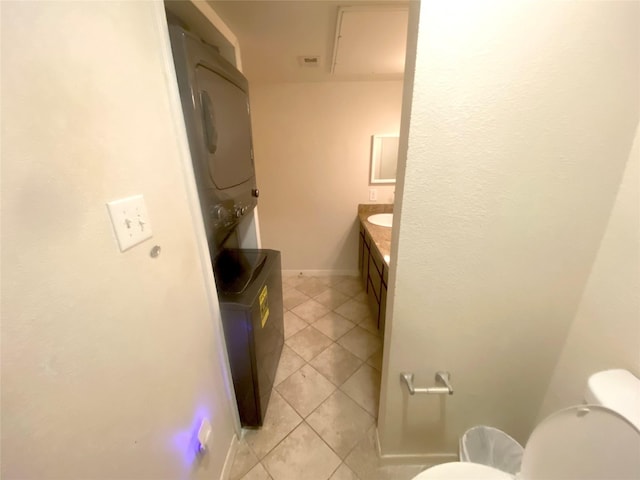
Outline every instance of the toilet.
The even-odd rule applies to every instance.
[[[585,393],[585,404],[573,406],[556,412],[544,420],[535,428],[528,441],[523,454],[521,472],[515,476],[518,480],[617,479],[640,479],[640,380],[625,370],[608,370],[591,375]],[[415,476],[413,480],[491,479],[498,480],[513,480],[514,476],[491,467],[468,462],[453,462],[434,466]]]

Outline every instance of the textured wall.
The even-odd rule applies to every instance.
[[[434,462],[457,452],[457,437],[474,424],[493,424],[524,442],[529,434],[586,283],[618,189],[638,121],[640,70],[638,4],[634,2],[487,2],[434,1],[421,3],[414,85],[407,116],[408,151],[400,203],[401,221],[393,227],[396,249],[392,256],[392,321],[388,321],[379,424],[382,452],[388,455],[433,455]],[[417,384],[432,384],[435,370],[450,370],[456,393],[450,397],[408,397],[398,378],[401,371],[415,371]]]
[[[582,399],[588,376],[597,371],[613,368],[626,368],[640,377],[640,172],[640,130],[638,130],[616,201],[572,326],[550,384],[540,413],[543,417],[560,408],[577,403]]]
[[[358,203],[369,203],[369,165],[372,134],[398,132],[401,112],[402,82],[351,82],[317,83],[261,84],[251,86],[252,118],[258,182],[261,193],[259,210],[262,246],[282,250],[283,268],[291,270],[357,271],[357,235],[356,216]],[[391,203],[394,186],[376,187],[379,203]]]
[[[218,478],[234,432],[234,410],[225,387],[219,318],[211,318],[181,164],[186,140],[171,105],[178,93],[170,90],[172,81],[162,2],[2,2],[2,446],[1,477],[5,479],[86,478]],[[144,194],[155,237],[123,254],[118,250],[104,203],[137,193]],[[193,462],[191,439],[199,417],[210,415],[215,430],[208,458],[199,465]],[[148,253],[155,243],[162,247],[161,255],[153,260]]]

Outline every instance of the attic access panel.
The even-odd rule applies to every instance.
[[[401,76],[404,72],[408,18],[408,6],[357,6],[355,7],[340,7],[338,15],[331,73],[338,75],[396,75]]]

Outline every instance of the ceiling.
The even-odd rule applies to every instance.
[[[352,80],[397,80],[403,78],[408,0],[353,0],[337,1],[315,0],[277,1],[209,0],[208,2],[236,35],[240,45],[244,73],[251,82],[347,81]],[[319,57],[317,62],[304,62],[304,57]],[[334,46],[337,42],[337,63],[334,69]],[[340,9],[343,9],[340,28],[338,22]],[[339,28],[341,36],[336,43],[336,33]]]

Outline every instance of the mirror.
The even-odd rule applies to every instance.
[[[399,135],[383,135],[372,135],[372,147],[370,171],[370,184],[394,184],[396,180],[397,157],[398,155]]]

